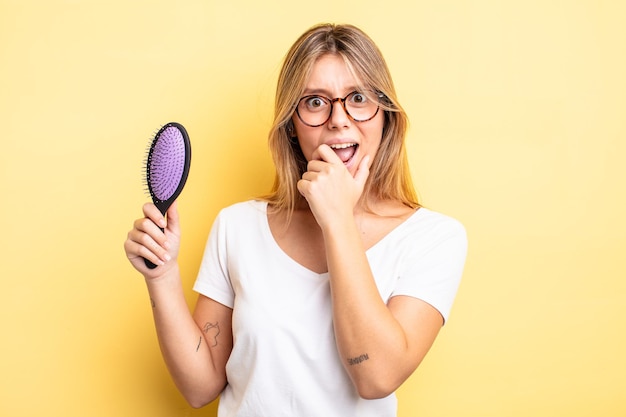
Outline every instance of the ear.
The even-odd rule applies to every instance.
[[[295,138],[297,136],[295,133],[295,128],[292,120],[290,119],[287,123],[285,127],[287,135],[291,138]]]

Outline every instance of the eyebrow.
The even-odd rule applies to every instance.
[[[310,95],[322,95],[331,98],[332,96],[333,95],[329,93],[329,91],[323,88],[308,88],[303,91],[303,95],[305,96]],[[355,91],[359,91],[359,88],[355,86],[352,86],[345,90],[348,92],[342,96],[342,97]]]

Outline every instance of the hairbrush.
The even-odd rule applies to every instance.
[[[180,123],[170,122],[161,127],[150,142],[145,163],[145,184],[153,202],[164,216],[172,204],[180,194],[186,182],[189,173],[191,157],[191,147],[189,137],[186,130]],[[147,267],[152,269],[157,266],[144,258]]]

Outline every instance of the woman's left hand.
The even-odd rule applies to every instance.
[[[344,221],[349,216],[353,215],[354,208],[362,195],[369,173],[369,156],[365,156],[360,162],[354,175],[352,175],[342,161],[328,145],[323,144],[314,152],[312,160],[307,164],[307,170],[302,176],[297,185],[299,191],[306,199],[318,223],[322,229],[333,224],[334,221]]]

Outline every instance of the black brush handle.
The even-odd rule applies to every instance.
[[[145,265],[150,269],[154,269],[158,266],[157,265],[148,260],[144,258]]]
[[[171,202],[167,202],[157,201],[155,204],[161,213],[164,217],[167,211],[167,210],[171,204]],[[153,269],[157,267],[157,265],[148,260],[144,258],[145,264],[149,269]],[[160,229],[163,234],[164,232],[164,228],[158,228]]]
[[[153,269],[157,267],[157,265],[156,265],[150,261],[144,258],[145,264],[149,269]]]
[[[157,265],[148,260],[144,258],[145,265],[150,269],[154,269],[158,266]],[[164,232],[164,229],[162,228],[159,229],[163,232]]]

